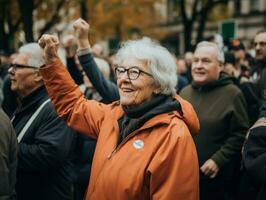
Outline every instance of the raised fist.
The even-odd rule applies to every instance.
[[[65,36],[64,36],[62,40],[62,44],[67,54],[67,57],[70,58],[75,56],[77,48],[77,42],[75,37],[73,36],[75,35],[70,34]]]
[[[44,59],[46,64],[50,64],[54,62],[55,59],[58,59],[58,56],[57,51],[59,47],[59,41],[57,37],[53,35],[45,34],[39,39],[39,41],[38,42],[41,48],[43,48],[44,52]]]
[[[74,30],[75,30],[75,34],[77,39],[77,43],[79,48],[86,48],[90,47],[89,41],[88,39],[89,29],[90,27],[88,23],[84,20],[80,18],[76,20],[73,24]]]

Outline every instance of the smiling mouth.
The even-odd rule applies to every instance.
[[[128,88],[122,88],[122,90],[121,88],[122,92],[128,92],[126,93],[130,92],[133,92],[135,90]]]
[[[195,72],[195,75],[205,75],[205,73],[203,72]]]

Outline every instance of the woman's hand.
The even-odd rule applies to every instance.
[[[54,62],[55,60],[59,58],[57,52],[57,51],[59,47],[59,41],[57,37],[53,35],[45,34],[39,39],[39,41],[38,42],[41,48],[43,48],[44,52],[44,58],[45,64],[50,64]]]
[[[80,18],[76,20],[73,25],[75,32],[76,37],[77,39],[78,49],[90,48],[90,44],[88,39],[89,29],[90,26],[89,25],[86,21]]]

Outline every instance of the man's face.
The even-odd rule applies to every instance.
[[[36,86],[36,84],[35,80],[38,75],[38,71],[35,69],[29,66],[27,66],[27,59],[28,59],[27,55],[23,54],[19,54],[14,60],[11,67],[8,72],[9,72],[11,80],[11,90],[16,92],[22,97],[24,97],[31,93]]]
[[[254,41],[256,56],[255,54],[255,59],[260,62],[263,61],[265,64],[266,60],[266,32],[264,32],[257,34],[255,37]]]
[[[219,75],[222,70],[222,64],[218,61],[217,57],[218,55],[214,47],[203,46],[205,47],[200,47],[196,49],[193,60],[192,65],[192,74],[193,80],[196,84],[200,85],[204,85],[211,82],[215,81],[219,79]]]

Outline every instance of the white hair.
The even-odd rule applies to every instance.
[[[28,56],[27,65],[30,66],[38,68],[43,65],[45,64],[43,57],[43,51],[40,46],[36,43],[29,43],[24,45],[19,48],[19,53],[24,54],[26,54]]]
[[[139,40],[131,40],[123,43],[121,47],[118,51],[116,56],[116,60],[117,64],[122,65],[123,61],[132,56],[140,60],[147,61],[148,67],[154,79],[156,84],[161,88],[161,94],[170,95],[174,95],[177,93],[175,88],[177,84],[176,63],[173,57],[168,50],[149,38],[146,37]]]
[[[214,49],[216,51],[217,59],[219,62],[224,63],[225,59],[224,56],[224,52],[219,48],[217,44],[213,42],[203,41],[199,43],[198,43],[195,50],[195,53],[197,49],[203,47],[210,47]]]

